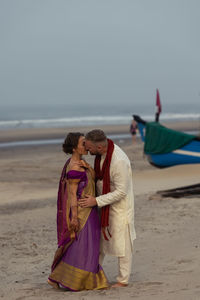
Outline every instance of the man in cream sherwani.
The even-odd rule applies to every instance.
[[[110,192],[106,194],[102,195],[102,188],[103,184],[101,179],[97,181],[97,198],[87,195],[86,198],[80,200],[80,205],[83,207],[89,207],[97,205],[101,208],[110,204],[109,219],[109,225],[108,229],[111,235],[107,241],[101,233],[100,263],[102,262],[105,254],[106,254],[118,257],[119,273],[117,279],[117,283],[112,286],[115,287],[120,287],[127,286],[131,272],[133,245],[133,241],[136,237],[134,226],[134,205],[133,182],[131,165],[127,156],[115,143],[110,164]],[[93,130],[87,134],[85,142],[86,148],[92,155],[101,155],[100,167],[101,169],[107,153],[108,145],[107,138],[102,130]]]

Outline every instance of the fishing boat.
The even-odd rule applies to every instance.
[[[133,115],[134,120],[137,122],[137,126],[142,140],[144,143],[144,152],[147,157],[148,161],[153,165],[160,168],[170,167],[171,166],[185,164],[200,164],[200,137],[182,132],[173,130],[166,127],[162,125],[158,122],[147,122],[145,121],[137,115]]]

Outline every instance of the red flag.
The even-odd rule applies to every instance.
[[[156,112],[159,114],[160,114],[162,110],[160,98],[158,89],[157,88],[156,100],[156,104],[157,108]]]

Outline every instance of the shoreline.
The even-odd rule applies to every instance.
[[[66,136],[69,131],[75,132],[79,131],[84,133],[84,134],[93,129],[96,128],[103,130],[107,135],[129,134],[129,125],[125,124],[121,125],[100,125],[95,127],[93,126],[74,127],[48,128],[30,128],[8,129],[0,130],[0,143],[5,143],[21,141],[43,140],[47,140],[64,139]],[[195,131],[200,133],[200,122],[197,120],[189,120],[191,121],[163,122],[161,124],[171,129],[182,131]]]

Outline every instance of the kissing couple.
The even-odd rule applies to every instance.
[[[61,287],[74,291],[100,289],[109,288],[109,283],[103,270],[102,265],[105,255],[111,255],[118,258],[118,275],[115,283],[110,287],[126,287],[129,281],[132,265],[133,241],[136,237],[134,226],[134,205],[133,182],[131,165],[129,159],[123,150],[106,137],[105,133],[99,129],[95,129],[84,135],[78,132],[72,132],[67,135],[63,145],[63,150],[66,154],[70,154],[70,158],[65,163],[61,176],[59,184],[57,204],[57,231],[58,247],[54,257],[48,282],[53,287],[57,289]],[[87,155],[88,151],[95,156],[94,169],[81,156]]]

